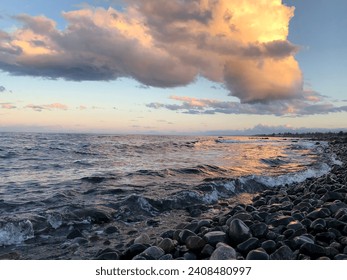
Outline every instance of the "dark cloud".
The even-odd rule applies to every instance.
[[[6,90],[7,89],[3,86],[0,86],[0,92],[5,92]]]

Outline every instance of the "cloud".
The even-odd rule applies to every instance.
[[[11,103],[0,103],[0,107],[3,109],[16,109],[17,107]]]
[[[147,107],[155,109],[159,109],[163,108],[188,114],[214,114],[218,113],[229,114],[269,115],[284,116],[288,116],[295,117],[309,115],[334,113],[341,112],[347,112],[347,106],[337,106],[325,100],[325,97],[314,91],[304,91],[301,96],[287,100],[275,100],[267,103],[261,102],[245,103],[226,101],[222,101],[214,99],[205,99],[182,96],[172,96],[169,98],[177,103],[173,104],[153,103],[147,104]]]
[[[31,109],[35,111],[42,112],[40,111],[49,110],[55,110],[53,109],[60,110],[68,110],[68,106],[60,103],[51,103],[53,104],[42,105],[38,105],[30,104],[25,106],[24,108]]]
[[[3,86],[0,86],[0,92],[5,92],[6,90],[7,89]]]
[[[186,85],[195,81],[197,77],[202,76],[212,81],[225,84],[230,94],[239,98],[242,103],[265,103],[271,100],[284,100],[298,97],[302,92],[302,74],[294,56],[299,48],[287,40],[289,22],[294,13],[294,8],[283,5],[281,0],[256,1],[230,0],[145,0],[141,1],[125,0],[127,6],[122,10],[86,7],[73,11],[62,13],[68,27],[60,31],[53,20],[43,16],[19,15],[15,17],[24,25],[11,33],[0,32],[0,69],[15,75],[24,75],[80,81],[87,80],[112,80],[124,77],[131,77],[146,86],[167,88]]]

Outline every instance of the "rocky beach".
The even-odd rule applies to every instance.
[[[184,215],[178,210],[174,214],[165,212],[137,222],[135,227],[129,223],[114,223],[112,216],[101,208],[93,209],[76,210],[73,215],[88,218],[90,223],[70,224],[62,225],[58,217],[50,216],[49,225],[40,217],[30,217],[36,234],[19,244],[0,247],[0,259],[78,259],[117,260],[191,260],[200,259],[223,260],[232,259],[245,260],[340,260],[347,259],[347,137],[335,135],[314,140],[319,141],[324,140],[330,142],[325,152],[335,153],[337,161],[329,173],[321,177],[308,179],[303,182],[269,189],[256,193],[241,194],[237,197],[223,200],[213,205],[191,205],[186,207]],[[25,225],[20,226],[25,230]]]

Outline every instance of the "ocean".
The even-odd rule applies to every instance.
[[[238,195],[255,193],[270,188],[301,182],[308,178],[321,176],[328,173],[334,161],[334,156],[326,152],[328,146],[327,142],[293,138],[210,136],[165,136],[131,135],[57,134],[25,133],[0,133],[0,246],[19,246],[25,243],[32,244],[62,242],[75,225],[83,225],[83,230],[100,234],[105,230],[104,224],[112,225],[124,235],[131,235],[131,228],[140,233],[139,225],[154,228],[165,224],[168,228],[186,217],[195,217],[214,210],[218,204],[238,197]]]

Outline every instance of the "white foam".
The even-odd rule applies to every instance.
[[[51,213],[50,215],[49,213],[47,220],[50,224],[52,227],[52,228],[56,229],[60,227],[63,224],[62,217],[59,213]]]
[[[11,222],[6,222],[0,223],[0,245],[6,245],[19,244],[26,240],[30,239],[34,237],[34,232],[32,223],[28,220],[23,220],[25,221]]]

